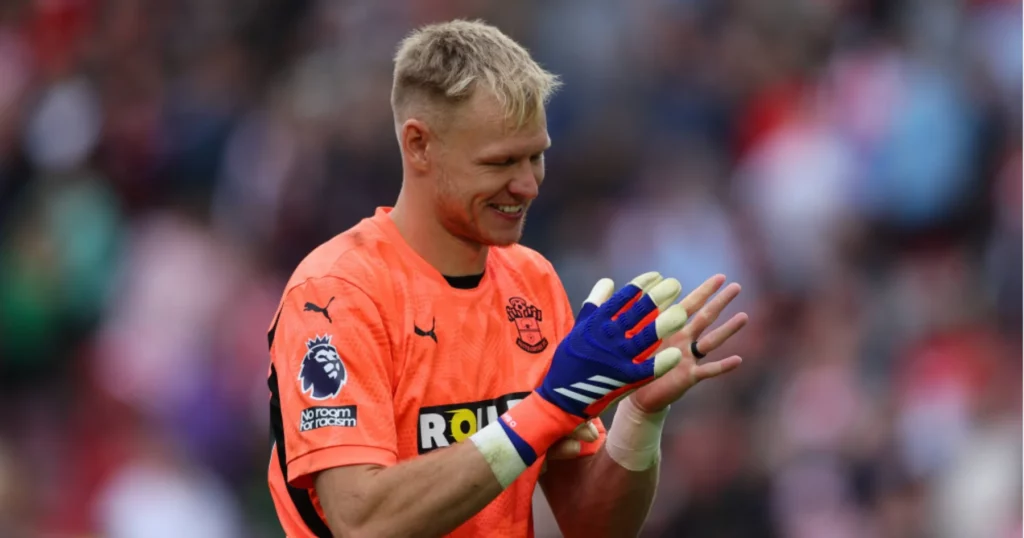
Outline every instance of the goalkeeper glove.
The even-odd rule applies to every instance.
[[[548,372],[537,390],[503,415],[500,420],[472,437],[491,465],[502,484],[506,486],[552,445],[586,420],[596,416],[614,402],[669,371],[682,360],[682,351],[671,347],[650,358],[663,339],[681,330],[688,316],[682,305],[671,306],[682,292],[681,285],[674,279],[664,280],[658,273],[648,273],[637,278],[614,294],[614,284],[606,278],[598,282],[579,314],[573,329],[557,347]],[[519,458],[507,458],[510,447]]]

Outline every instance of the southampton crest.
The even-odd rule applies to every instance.
[[[545,350],[548,345],[548,341],[541,332],[539,324],[543,318],[541,309],[529,304],[523,298],[515,297],[509,300],[509,305],[505,307],[509,321],[515,323],[519,334],[516,344],[525,351],[536,354]]]

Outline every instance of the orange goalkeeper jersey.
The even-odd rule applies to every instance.
[[[494,420],[540,384],[557,344],[573,326],[573,312],[551,263],[535,252],[520,245],[490,250],[483,278],[473,289],[459,289],[411,249],[388,216],[390,209],[382,208],[373,216],[315,249],[292,274],[268,335],[271,358],[269,377],[271,424],[275,440],[269,468],[269,486],[281,524],[289,537],[331,536],[312,479],[317,472],[333,467],[360,464],[391,466],[464,440]],[[532,500],[543,457],[495,500],[450,535],[456,537],[524,537],[533,535]],[[584,445],[584,454],[595,452],[603,440],[604,428],[598,423],[602,439]]]

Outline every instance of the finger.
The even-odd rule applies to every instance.
[[[681,302],[687,312],[696,312],[701,309],[711,296],[725,283],[726,279],[725,275],[718,274],[708,279],[697,288],[690,292]]]
[[[596,283],[586,300],[585,303],[599,307],[614,295],[615,287],[614,281],[608,278],[603,278]]]
[[[735,315],[724,324],[698,340],[698,348],[702,354],[707,355],[722,345],[730,338],[741,330],[747,323],[749,318],[746,313],[740,313]]]
[[[714,323],[725,308],[738,296],[742,289],[740,285],[736,283],[732,283],[723,290],[717,295],[698,312],[691,319],[687,330],[691,338],[696,338],[705,330]]]
[[[654,272],[650,272],[639,276],[633,279],[627,287],[634,293],[629,301],[619,309],[614,312],[613,319],[616,319],[623,314],[634,307],[634,305],[648,294],[652,290],[657,287],[663,282],[664,278],[660,273]]]
[[[593,442],[599,439],[599,432],[592,422],[589,421],[582,424],[573,431],[567,438],[585,442]]]
[[[674,347],[669,347],[655,355],[655,357],[649,360],[653,362],[653,375],[658,378],[670,371],[681,362],[683,355],[682,351]]]
[[[674,303],[678,299],[682,292],[682,285],[676,278],[669,278],[662,281],[647,291],[647,295],[655,304],[659,311],[664,311]]]
[[[739,367],[742,363],[741,357],[735,355],[724,359],[700,365],[692,372],[696,383],[708,379],[727,373]]]
[[[657,317],[654,323],[649,323],[641,329],[637,335],[627,332],[630,348],[636,358],[649,357],[649,353],[655,351],[656,347],[661,341],[678,333],[686,326],[687,314],[681,304],[675,304]]]
[[[644,290],[652,287],[661,281],[663,277],[658,272],[649,272],[635,278],[627,285],[611,296],[601,307],[607,317],[611,318],[619,314],[635,302],[643,294]]]
[[[603,304],[611,298],[615,290],[615,284],[611,279],[603,278],[596,283],[583,305],[577,317],[577,321],[588,317]]]
[[[682,304],[676,304],[659,315],[655,323],[656,333],[657,340],[662,340],[680,331],[686,324],[688,315],[686,310]]]
[[[618,317],[616,321],[621,329],[628,333],[638,327],[643,326],[643,322],[652,314],[667,308],[677,300],[682,291],[682,287],[678,280],[672,278],[661,281],[638,299],[634,304]],[[631,333],[626,336],[631,337]]]
[[[659,283],[664,279],[662,275],[656,271],[642,274],[632,280],[631,283],[641,289],[642,291],[647,292]]]
[[[579,457],[581,450],[581,445],[580,441],[573,439],[565,439],[555,443],[547,452],[548,459],[555,460],[573,459]]]

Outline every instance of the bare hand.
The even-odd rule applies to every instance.
[[[662,348],[674,347],[683,352],[683,358],[680,363],[661,377],[638,389],[630,396],[639,408],[650,413],[658,412],[682,397],[685,392],[702,380],[712,378],[736,369],[742,362],[741,357],[734,355],[717,361],[700,363],[700,359],[694,356],[691,350],[691,343],[696,341],[698,350],[702,355],[709,355],[742,329],[748,321],[748,315],[742,312],[735,315],[724,324],[702,337],[703,332],[714,323],[725,308],[737,297],[741,290],[740,284],[734,283],[727,286],[708,303],[709,298],[725,284],[726,276],[714,275],[682,300],[685,310],[692,315],[684,328],[664,342]]]

